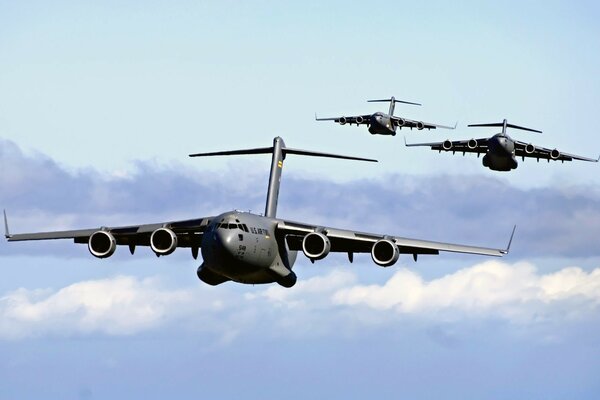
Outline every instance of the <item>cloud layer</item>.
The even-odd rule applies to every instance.
[[[407,318],[427,321],[448,322],[497,319],[519,326],[541,326],[551,331],[560,326],[593,320],[600,309],[600,268],[587,272],[574,266],[546,274],[540,274],[533,265],[527,263],[507,264],[492,260],[428,281],[415,272],[402,268],[382,284],[362,285],[353,272],[338,270],[302,281],[292,290],[275,286],[261,287],[254,291],[236,291],[231,285],[212,290],[183,288],[171,289],[163,287],[157,278],[143,279],[125,276],[74,283],[58,290],[46,289],[33,290],[19,289],[5,294],[0,300],[0,338],[13,339],[43,335],[79,335],[84,334],[129,335],[161,328],[176,318],[184,329],[214,333],[221,340],[232,340],[240,333],[251,333],[268,326],[272,335],[328,335],[340,330],[347,332],[357,328],[363,329],[382,324],[391,325],[402,324]]]

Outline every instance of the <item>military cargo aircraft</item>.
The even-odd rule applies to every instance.
[[[315,115],[316,121],[334,121],[342,125],[348,124],[364,125],[369,126],[368,130],[371,134],[388,135],[395,136],[397,128],[415,128],[419,130],[440,128],[451,129],[455,129],[455,127],[441,125],[408,119],[393,115],[396,103],[400,103],[420,106],[421,104],[394,99],[393,95],[390,99],[386,99],[368,100],[368,102],[390,102],[389,110],[387,114],[382,112],[377,112],[372,114],[368,114],[356,116],[346,116],[330,118],[319,118]]]
[[[518,168],[517,157],[521,157],[524,162],[525,157],[540,159],[553,160],[562,162],[566,161],[579,160],[593,162],[598,162],[600,158],[596,159],[584,157],[562,152],[556,149],[550,149],[515,140],[508,136],[506,132],[507,128],[510,128],[533,132],[541,133],[541,131],[510,124],[505,119],[500,123],[470,124],[469,127],[503,127],[501,132],[489,138],[476,139],[452,141],[446,140],[442,142],[409,144],[405,142],[406,147],[417,146],[429,146],[432,150],[441,151],[449,151],[463,153],[476,153],[478,157],[484,152],[482,162],[483,166],[496,171],[509,171]]]
[[[395,264],[401,254],[411,254],[416,262],[418,254],[437,254],[441,251],[496,256],[502,256],[508,253],[514,232],[514,228],[506,249],[496,249],[452,244],[406,238],[389,235],[358,232],[276,218],[276,211],[283,164],[286,157],[290,154],[367,161],[374,160],[288,148],[281,137],[275,137],[272,147],[193,154],[189,157],[249,154],[272,154],[270,174],[264,215],[238,211],[228,211],[218,215],[179,221],[170,221],[151,224],[116,227],[102,227],[78,230],[17,234],[10,234],[5,211],[5,235],[9,242],[54,239],[72,239],[76,243],[87,244],[90,253],[97,258],[106,258],[112,256],[119,245],[128,246],[132,255],[138,246],[149,247],[158,257],[172,254],[179,247],[189,248],[196,259],[200,250],[204,261],[197,270],[198,278],[209,285],[216,285],[229,281],[248,284],[277,283],[284,287],[292,287],[298,279],[292,269],[299,250],[313,262],[324,258],[331,252],[345,252],[352,263],[354,253],[370,253],[375,264],[385,267]]]

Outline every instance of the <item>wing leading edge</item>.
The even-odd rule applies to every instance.
[[[173,231],[177,236],[178,240],[177,247],[189,247],[196,248],[200,247],[203,232],[209,224],[212,217],[201,218],[150,224],[115,227],[103,227],[75,230],[13,234],[9,234],[6,212],[4,212],[5,224],[5,236],[9,242],[43,240],[73,239],[75,243],[87,243],[89,239],[95,232],[102,231],[109,233],[115,238],[117,245],[141,246],[150,246],[150,237],[153,232],[160,228],[167,228]]]
[[[278,233],[286,236],[290,250],[302,250],[303,237],[312,232],[319,232],[327,236],[331,244],[330,252],[369,253],[377,241],[384,239],[391,240],[397,247],[401,254],[411,254],[415,257],[419,254],[439,254],[440,251],[501,257],[509,253],[516,226],[513,229],[507,247],[503,249],[490,248],[432,241],[359,232],[311,225],[281,220],[277,227]]]

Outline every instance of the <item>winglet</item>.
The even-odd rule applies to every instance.
[[[456,121],[454,126],[453,129],[456,129],[458,122],[459,121]]]
[[[317,114],[315,111],[315,120],[318,120]]]
[[[404,140],[405,146],[409,146],[407,144],[406,137],[407,136],[404,136]]]
[[[4,216],[5,234],[5,238],[7,238],[7,239],[11,237],[8,226],[6,211],[4,209]]]
[[[506,249],[502,251],[501,250],[502,254],[508,254],[510,250],[511,245],[514,235],[516,229],[516,225],[514,225],[509,241]]]

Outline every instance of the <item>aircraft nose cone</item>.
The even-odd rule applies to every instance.
[[[235,234],[231,230],[219,229],[218,229],[215,235],[216,235],[216,239],[219,244],[224,248],[228,248],[234,241],[234,238]]]

